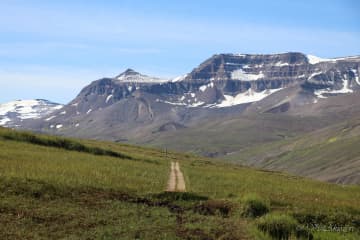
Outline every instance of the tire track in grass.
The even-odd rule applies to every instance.
[[[175,163],[173,162],[171,162],[170,174],[169,179],[167,185],[166,191],[171,192],[177,191],[176,190],[176,180]]]
[[[180,171],[180,166],[178,162],[171,162],[170,173],[169,178],[166,189],[167,192],[185,192],[186,190],[185,182],[183,174],[181,170]]]
[[[176,190],[180,192],[185,192],[186,190],[184,177],[182,171],[180,170],[180,166],[178,162],[176,162],[175,165],[175,169],[176,177],[177,181]]]

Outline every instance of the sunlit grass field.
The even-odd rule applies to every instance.
[[[317,239],[359,239],[360,209],[360,186],[343,186],[315,181],[278,172],[263,171],[228,164],[188,154],[183,154],[114,143],[71,139],[31,134],[0,128],[0,239],[277,239],[262,231],[257,226],[262,216],[255,218],[246,216],[241,212],[245,204],[242,199],[248,195],[256,195],[259,199],[269,203],[268,221],[272,221],[271,214],[285,214],[296,222],[298,227],[306,228]],[[164,193],[169,173],[170,161],[179,161],[186,180],[187,193]],[[290,237],[296,240],[294,232]]]

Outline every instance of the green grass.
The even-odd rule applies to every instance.
[[[265,200],[254,194],[247,194],[249,195],[245,195],[242,199],[243,210],[242,211],[243,216],[250,217],[259,217],[269,212],[270,206],[269,202]]]
[[[49,136],[41,136],[35,135],[29,132],[5,131],[1,130],[1,135],[3,139],[7,140],[11,140],[30,143],[44,146],[55,147],[72,151],[84,152],[89,153],[96,155],[103,155],[121,158],[126,158],[131,159],[131,157],[121,153],[96,147],[90,147],[73,140],[64,138],[56,138]]]
[[[293,218],[289,216],[281,214],[268,214],[258,219],[256,223],[259,229],[260,230],[265,233],[276,239],[284,239],[284,240],[296,235],[296,229],[298,225],[298,222]]]
[[[86,140],[66,139],[71,145],[80,146],[90,149],[94,148],[115,153],[111,155],[104,154],[100,155],[92,151],[84,151],[80,148],[69,149],[66,145],[40,144],[30,139],[37,139],[42,142],[62,142],[66,138],[40,135],[22,137],[10,138],[6,136],[23,136],[24,133],[0,128],[0,239],[264,239],[269,237],[257,228],[257,219],[247,218],[241,214],[247,203],[243,198],[251,195],[266,202],[271,214],[285,214],[295,219],[298,227],[309,227],[316,239],[328,239],[329,234],[339,239],[345,234],[349,239],[359,237],[360,208],[358,204],[360,197],[360,186],[342,186],[315,181],[278,172],[262,171],[219,162],[189,154],[167,153],[154,149],[115,143]],[[170,160],[179,161],[186,180],[187,193],[164,193],[169,173]],[[324,229],[335,224],[341,229],[351,229],[355,231],[322,233],[313,226]]]
[[[20,142],[8,142],[0,141],[0,151],[1,176],[10,177],[15,177],[27,179],[35,179],[62,186],[68,185],[73,186],[92,186],[96,187],[120,189],[132,192],[143,193],[148,193],[162,191],[167,179],[167,175],[162,173],[167,172],[168,168],[167,164],[159,164],[100,156],[78,152],[68,151],[61,149],[44,147]]]

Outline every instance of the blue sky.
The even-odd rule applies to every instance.
[[[163,77],[175,77],[188,72],[215,53],[272,53],[294,51],[312,54],[322,57],[334,57],[360,54],[360,0],[347,0],[259,1],[224,0],[220,1],[167,1],[136,1],[109,0],[105,1],[58,0],[49,1],[31,0],[0,0],[0,103],[16,99],[44,98],[49,100],[66,103],[75,97],[82,87],[94,80],[105,76],[112,77],[130,67],[143,73]]]

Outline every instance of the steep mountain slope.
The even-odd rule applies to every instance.
[[[6,103],[0,104],[0,125],[4,126],[13,127],[21,126],[24,119],[34,119],[41,118],[53,112],[53,111],[61,109],[63,105],[51,102],[47,100],[39,99],[33,100],[19,100],[13,101]]]

